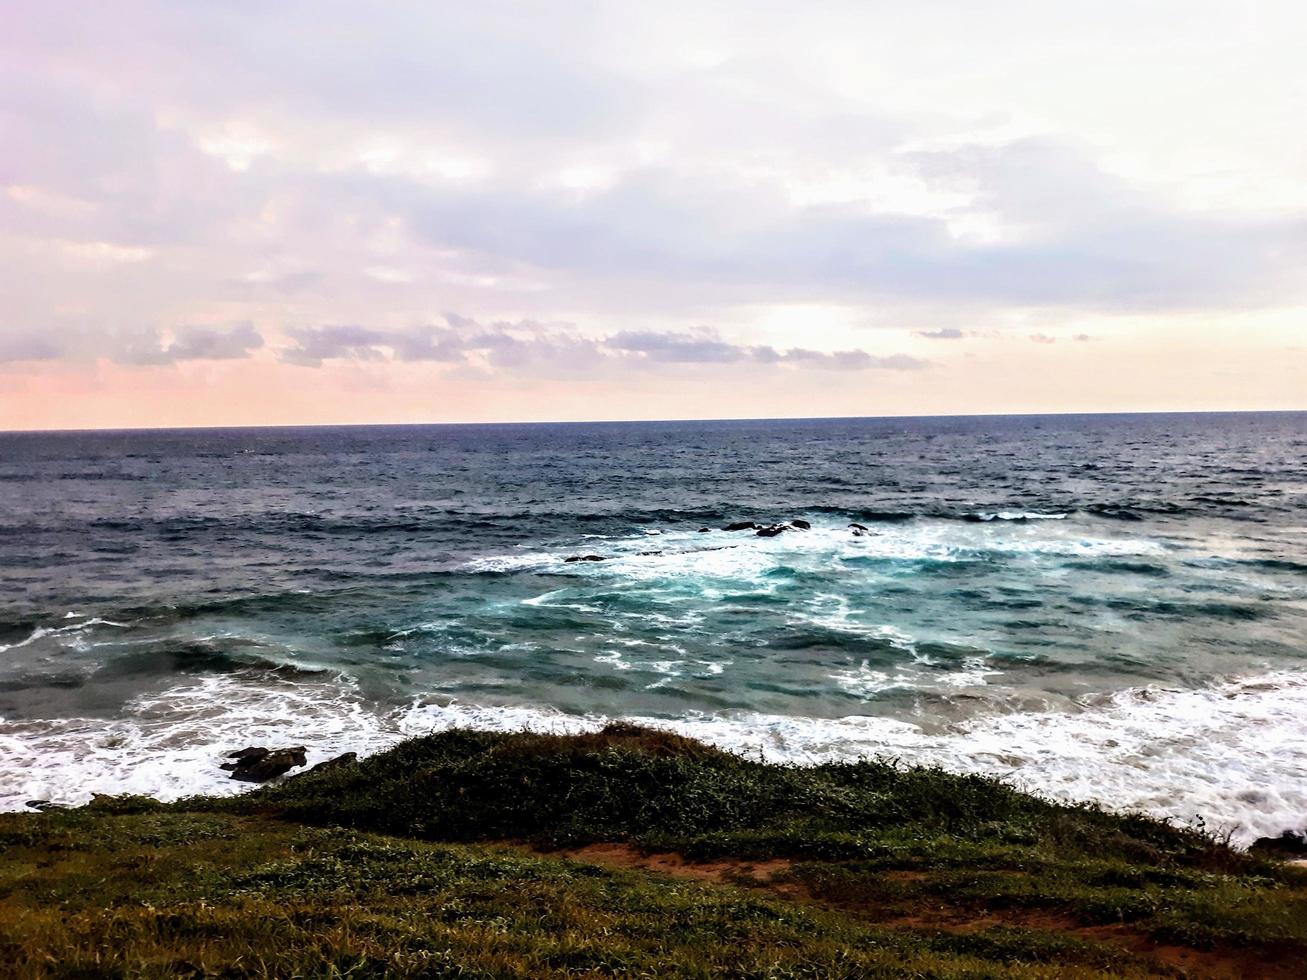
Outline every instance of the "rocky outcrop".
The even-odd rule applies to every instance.
[[[587,562],[598,562],[606,559],[602,556],[589,554],[587,555],[576,555],[570,556],[564,559],[564,563]]]
[[[306,765],[306,749],[302,746],[291,747],[271,750],[260,745],[230,752],[227,757],[235,761],[221,764],[221,768],[230,772],[230,778],[242,781],[262,783],[282,775],[293,768]]]
[[[811,529],[811,524],[805,520],[795,519],[785,523],[778,523],[764,526],[760,525],[755,525],[757,536],[766,537],[773,537],[787,531],[800,530],[807,530]]]
[[[1286,831],[1277,837],[1263,837],[1258,839],[1251,845],[1250,850],[1290,858],[1307,858],[1307,834],[1290,831]]]
[[[723,527],[722,530],[730,532],[745,530],[757,530],[760,526],[751,521],[743,521],[741,522],[733,522]]]
[[[853,522],[848,525],[851,531],[854,536],[862,536],[869,532],[869,528],[859,523]]]

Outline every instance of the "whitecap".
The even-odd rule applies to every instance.
[[[96,617],[62,627],[37,627],[25,638],[9,645],[0,645],[0,653],[24,647],[46,637],[76,634],[90,629],[96,626],[106,626],[122,629],[130,628],[129,624],[118,622]]]

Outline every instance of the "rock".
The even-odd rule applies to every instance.
[[[267,756],[271,750],[265,747],[255,746],[228,753],[227,757],[237,761],[220,764],[220,768],[229,771],[233,771],[255,762]]]
[[[796,529],[804,530],[808,530],[811,528],[811,524],[805,520],[799,519],[795,519],[790,522],[790,526]]]
[[[584,562],[598,562],[606,559],[602,556],[590,554],[591,555],[576,555],[570,556],[564,559],[565,563]]]
[[[24,804],[28,807],[42,812],[51,810],[68,809],[69,805],[46,800],[29,800]]]
[[[252,747],[229,753],[228,757],[237,761],[223,764],[221,768],[230,771],[232,779],[243,781],[263,783],[284,774],[292,768],[305,765],[306,759],[306,749],[302,746],[270,750],[264,747]]]
[[[773,537],[791,529],[788,525],[782,524],[775,524],[767,527],[759,528],[756,532],[756,536],[767,537]]]
[[[1279,837],[1261,837],[1251,845],[1250,850],[1262,852],[1284,857],[1293,857],[1298,858],[1307,857],[1307,834],[1285,830]]]
[[[760,526],[751,521],[744,521],[742,522],[734,522],[723,527],[722,530],[730,532],[745,530],[757,530]]]
[[[855,522],[848,525],[854,536],[863,536],[870,530],[864,525]]]
[[[707,533],[711,531],[711,528],[705,526],[699,529],[698,533]]]

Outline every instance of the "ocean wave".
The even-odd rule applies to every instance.
[[[1066,513],[1032,512],[1016,511],[999,511],[997,512],[980,512],[963,514],[960,519],[964,521],[987,523],[993,521],[1004,521],[1023,522],[1033,520],[1063,520],[1070,516]]]
[[[28,646],[46,637],[55,637],[86,632],[97,626],[107,626],[112,628],[123,629],[129,628],[129,624],[97,617],[93,617],[80,622],[58,627],[50,626],[36,626],[24,639],[8,644],[0,644],[0,653],[6,652]]]
[[[794,560],[806,558],[820,563],[812,567],[828,573],[830,561],[951,562],[989,561],[1020,557],[1127,558],[1161,556],[1166,550],[1160,543],[1147,538],[1094,536],[1071,529],[1036,533],[1017,533],[1031,519],[1040,524],[1061,524],[1064,515],[1043,514],[1042,519],[1014,512],[990,521],[977,519],[969,529],[956,524],[913,522],[854,536],[847,527],[815,524],[808,530],[796,530],[774,537],[759,537],[748,531],[726,532],[663,531],[657,550],[650,550],[646,532],[608,539],[601,548],[581,545],[584,537],[569,545],[523,554],[488,555],[468,560],[462,567],[464,572],[502,574],[547,571],[579,578],[614,577],[646,579],[681,575],[703,582],[721,578],[760,578],[785,571],[803,575],[808,569],[794,565]],[[597,552],[603,560],[564,564],[567,556]],[[1009,533],[1001,533],[998,525],[1014,525]]]
[[[1238,844],[1288,829],[1307,830],[1307,672],[1277,672],[1222,681],[1200,689],[1141,687],[1081,699],[1058,709],[982,715],[936,730],[910,719],[868,716],[813,718],[744,712],[696,713],[677,718],[629,716],[628,720],[672,729],[731,750],[776,761],[813,764],[876,756],[1004,777],[1024,789],[1067,801],[1097,800],[1108,806],[1229,830]],[[310,765],[345,751],[374,753],[404,738],[455,727],[571,733],[596,729],[611,718],[565,714],[547,707],[480,706],[453,701],[416,703],[387,710],[368,704],[353,685],[229,674],[209,677],[134,700],[118,720],[75,718],[0,722],[0,808],[19,809],[31,798],[83,803],[94,793],[141,793],[169,800],[196,793],[232,794],[243,790],[216,767],[224,752],[250,744],[306,744]]]
[[[1258,559],[1243,559],[1238,562],[1251,567],[1275,571],[1281,571],[1307,575],[1307,563],[1280,558],[1260,558]]]

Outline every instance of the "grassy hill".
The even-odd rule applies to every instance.
[[[877,762],[792,768],[749,760],[666,733],[616,725],[599,734],[569,737],[454,731],[413,740],[367,760],[299,775],[235,799],[196,798],[169,805],[132,797],[104,798],[80,809],[0,815],[0,961],[16,976],[864,977],[1307,976],[1307,871],[1236,851],[1209,836],[1142,817],[1047,802],[988,779]]]

